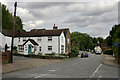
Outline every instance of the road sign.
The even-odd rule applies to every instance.
[[[118,46],[120,44],[116,43],[113,43],[113,46]]]

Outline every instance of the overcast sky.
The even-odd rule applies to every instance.
[[[79,31],[77,32],[87,33],[91,36],[93,37],[97,37],[100,36],[105,38],[105,37],[109,35],[109,32],[114,24],[118,24],[118,2],[104,2],[100,1],[102,2],[18,2],[17,11],[17,15],[21,17],[22,20],[24,25],[24,29],[28,31],[32,29],[39,29],[41,28],[52,29],[52,28],[55,23],[57,27],[58,25],[58,28],[69,28],[70,30],[70,32]],[[4,3],[10,11],[11,12],[13,13],[13,8],[14,10],[13,3],[14,2],[4,2]]]

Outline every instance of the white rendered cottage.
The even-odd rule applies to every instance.
[[[9,34],[9,33],[5,32],[5,30],[0,31],[0,52],[5,52],[5,46],[7,44],[7,46],[9,47],[8,50],[10,50],[11,49],[11,39],[12,39],[9,35],[6,35],[6,33]],[[4,34],[5,33],[5,34]]]
[[[53,30],[40,29],[36,29],[32,30],[29,32],[18,32],[14,42],[14,46],[16,46],[19,53],[22,54],[27,55],[33,53],[37,54],[40,53],[44,53],[42,54],[49,53],[63,54],[67,54],[70,53],[71,49],[71,44],[70,39],[71,41],[70,36],[69,29],[57,29],[57,28],[54,24]]]

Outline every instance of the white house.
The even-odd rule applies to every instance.
[[[5,52],[5,47],[6,43],[9,48],[8,49],[9,51],[11,48],[11,40],[12,38],[7,35],[3,34],[5,33],[4,29],[2,33],[2,31],[0,31],[0,52]]]
[[[14,45],[15,46],[16,46],[19,53],[22,54],[27,55],[33,53],[37,54],[40,53],[44,53],[42,54],[49,53],[63,54],[67,54],[70,53],[71,49],[71,44],[70,39],[71,41],[70,36],[69,29],[59,29],[54,25],[53,29],[52,30],[40,29],[34,29],[29,32],[18,32],[15,38]]]

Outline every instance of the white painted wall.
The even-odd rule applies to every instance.
[[[11,44],[12,38],[10,37],[5,36],[6,40],[5,41],[9,47],[8,50],[11,50]]]
[[[41,39],[41,41],[38,41],[38,39],[39,37],[29,37],[31,38],[27,37],[26,36],[26,40],[31,39],[35,40],[35,43],[36,41],[39,45],[37,47],[37,52],[36,50],[35,54],[41,53],[45,54],[46,53],[50,53],[54,52],[58,54],[58,53],[61,53],[61,45],[64,45],[64,54],[65,52],[65,36],[63,32],[62,32],[60,36],[52,36],[52,41],[48,41],[48,36],[46,36],[40,37]],[[19,43],[19,38],[15,38],[14,44],[17,48],[18,46],[19,45],[23,45],[24,41],[23,43],[23,39],[24,38],[20,37],[20,41]],[[48,46],[52,46],[52,50],[48,50]],[[24,47],[24,54],[28,54],[28,50],[26,52]],[[41,52],[39,51],[39,47],[41,47]],[[63,38],[63,43],[61,40],[62,36]],[[31,43],[29,43],[29,42],[25,44],[27,45]],[[28,46],[26,47],[28,48]],[[59,51],[60,48],[60,52]],[[19,53],[21,53],[20,51]]]
[[[11,42],[12,38],[10,37],[4,36],[0,31],[0,46],[1,48],[5,48],[5,44],[7,43],[7,44],[10,48],[7,49],[10,50],[11,50]]]
[[[5,37],[0,31],[0,46],[1,50],[0,51],[3,52],[5,47],[4,44],[5,46]]]

